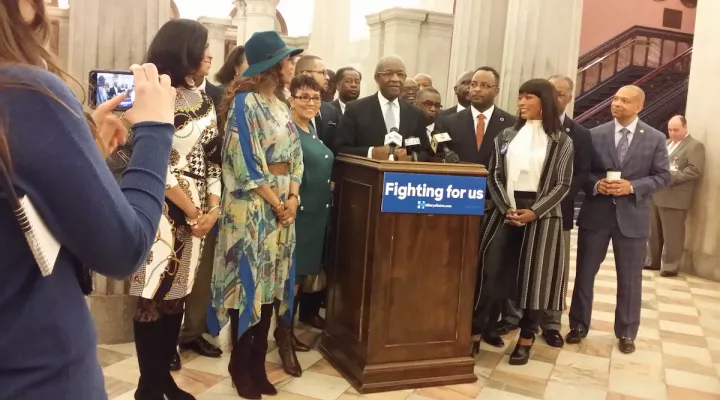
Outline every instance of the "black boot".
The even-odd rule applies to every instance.
[[[232,382],[239,396],[246,399],[259,400],[262,398],[262,394],[256,385],[251,375],[251,370],[250,365],[253,336],[252,329],[249,329],[238,339],[234,342],[230,360],[228,367]],[[237,318],[233,318],[233,314],[231,314],[231,323],[237,326]]]
[[[273,313],[273,308],[272,304],[262,305],[261,314],[261,321],[251,328],[253,338],[252,343],[252,347],[250,355],[250,362],[249,369],[253,382],[262,395],[275,395],[278,393],[276,389],[268,379],[265,367],[265,363],[268,346],[267,338]]]
[[[177,352],[176,348],[182,323],[183,313],[166,315],[161,318],[164,333],[163,344],[166,356],[163,362],[163,380],[162,389],[164,394],[168,400],[195,400],[195,397],[189,393],[184,391],[177,386],[170,372],[170,367],[171,359]]]
[[[136,400],[164,400],[162,388],[161,384],[163,379],[163,349],[162,345],[163,341],[163,327],[161,321],[146,322],[140,322],[134,321],[133,324],[135,340],[135,344],[140,372],[140,377],[137,389],[134,396]]]

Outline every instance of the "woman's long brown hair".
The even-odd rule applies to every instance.
[[[28,0],[35,10],[37,16],[30,22],[25,22],[19,7],[20,0],[1,0],[0,5],[0,66],[19,65],[32,66],[48,70],[64,81],[73,80],[70,76],[63,72],[58,65],[56,58],[47,48],[51,35],[51,26],[46,14],[44,0]],[[43,86],[35,82],[17,81],[6,79],[0,79],[0,89],[13,88],[36,91],[47,95],[67,107],[60,99]],[[5,134],[7,126],[0,121],[0,157],[10,169],[10,153]],[[97,131],[90,129],[97,142],[102,146],[102,142],[97,136]]]
[[[243,77],[239,75],[230,83],[225,91],[218,117],[219,126],[224,128],[228,118],[228,113],[237,94],[244,92],[255,92],[266,86],[271,84],[278,88],[283,88],[285,84],[282,72],[282,62],[279,63],[260,74],[250,77]]]

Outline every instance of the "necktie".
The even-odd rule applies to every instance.
[[[626,155],[629,147],[629,141],[628,136],[630,133],[629,129],[624,128],[620,130],[622,136],[616,147],[617,151],[618,161],[622,165]]]
[[[485,126],[485,118],[484,114],[479,114],[477,118],[476,131],[476,142],[477,148],[479,151],[484,136]]]
[[[387,106],[386,112],[384,118],[386,126],[388,132],[393,128],[398,128],[397,123],[395,118],[395,114],[393,111],[395,106],[395,102],[389,102]]]

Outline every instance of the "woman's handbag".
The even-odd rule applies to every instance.
[[[319,292],[325,289],[327,282],[326,272],[322,271],[318,274],[305,277],[301,285],[301,291],[304,293],[314,293]]]

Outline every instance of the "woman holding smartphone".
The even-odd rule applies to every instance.
[[[64,81],[55,59],[45,47],[51,32],[43,0],[7,0],[0,3],[0,62],[0,158],[16,195],[29,199],[60,247],[50,275],[43,277],[11,207],[10,190],[0,181],[0,325],[0,399],[50,399],[59,397],[78,400],[107,399],[102,370],[98,362],[96,331],[76,274],[85,264],[103,275],[125,280],[145,261],[153,243],[163,208],[165,185],[160,177],[166,174],[173,133],[173,106],[175,91],[167,75],[159,75],[154,65],[131,66],[138,91],[134,108],[125,114],[125,119],[132,124],[134,150],[126,173],[118,186],[103,158],[127,138],[128,133],[121,121],[110,112],[123,100],[124,94],[99,106],[91,118],[98,131],[91,130],[84,117],[82,106]]]
[[[551,83],[543,79],[533,79],[520,86],[518,99],[519,119],[515,126],[504,130],[495,140],[495,152],[489,165],[487,185],[491,200],[490,210],[483,219],[481,230],[482,236],[479,252],[476,299],[472,326],[473,342],[473,356],[477,353],[481,336],[498,316],[494,312],[500,303],[509,298],[514,300],[523,313],[520,323],[520,337],[509,361],[511,365],[522,365],[528,362],[534,341],[539,317],[546,310],[562,311],[565,307],[565,292],[568,268],[564,255],[569,248],[563,237],[561,208],[560,203],[569,190],[573,172],[573,142],[561,128],[557,106],[557,95]]]
[[[192,290],[205,236],[215,224],[220,213],[220,142],[213,103],[205,93],[194,85],[194,76],[208,73],[211,57],[207,43],[208,30],[197,21],[180,19],[170,21],[161,27],[149,47],[146,59],[156,65],[159,71],[168,74],[177,92],[175,103],[175,129],[169,163],[165,174],[166,184],[164,213],[152,250],[141,268],[131,279],[130,294],[140,297],[134,319],[135,342],[141,374],[135,396],[137,400],[167,398],[171,400],[194,398],[176,385],[170,373],[171,358],[176,354],[176,347],[183,317],[185,298]]]

